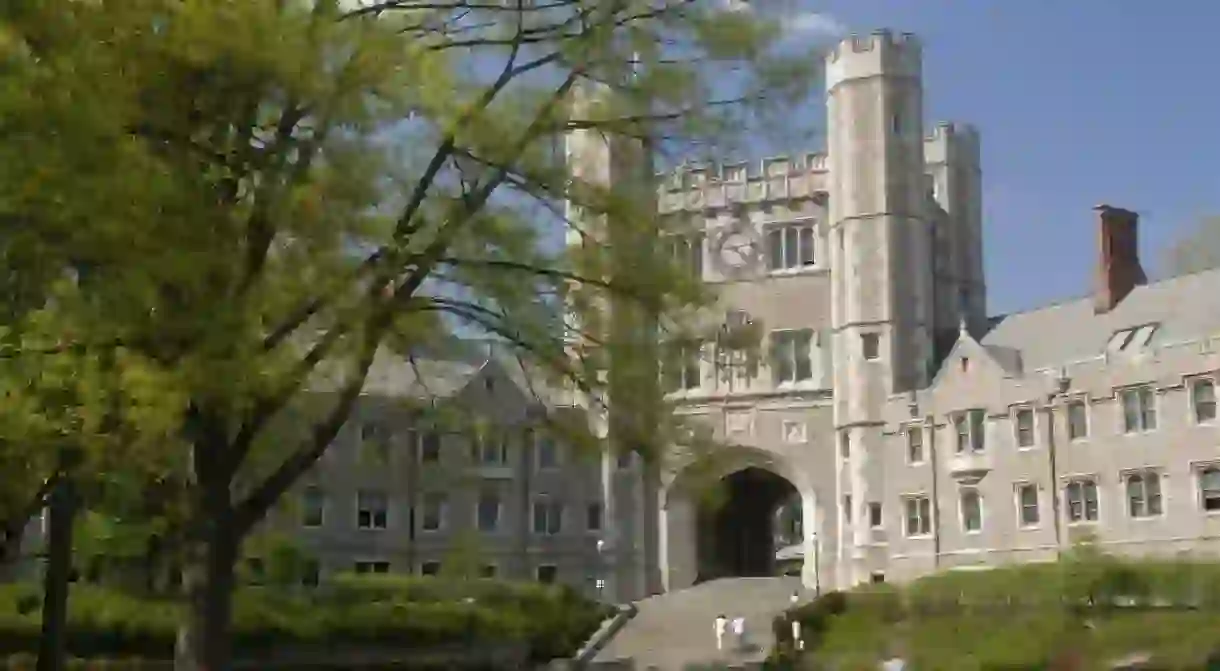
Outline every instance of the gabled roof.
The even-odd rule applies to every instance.
[[[1138,286],[1111,311],[1096,315],[1092,296],[993,319],[991,329],[979,340],[987,348],[1005,348],[1019,352],[1025,368],[1029,371],[1056,367],[1102,355],[1115,332],[1151,324],[1158,324],[1146,346],[1193,340],[1220,333],[1220,268]]]
[[[1021,352],[1010,347],[984,345],[972,336],[964,326],[959,329],[957,341],[941,362],[940,367],[930,385],[935,387],[957,372],[954,363],[965,357],[979,357],[985,360],[1007,377],[1019,377],[1023,371],[1023,363]]]

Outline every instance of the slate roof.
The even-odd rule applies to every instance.
[[[1220,268],[1138,286],[1110,312],[1096,315],[1092,296],[1028,311],[994,318],[989,331],[979,341],[993,353],[999,348],[1018,351],[1025,372],[1059,366],[1100,356],[1114,333],[1120,330],[1152,323],[1160,323],[1149,343],[1149,347],[1197,339],[1220,333]]]

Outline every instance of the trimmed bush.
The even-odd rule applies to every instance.
[[[407,651],[430,648],[520,645],[528,649],[531,659],[542,660],[571,655],[608,615],[608,609],[565,587],[488,581],[447,581],[442,579],[395,576],[343,576],[328,586],[311,591],[290,591],[271,588],[244,588],[234,595],[233,634],[235,654],[259,656],[285,645],[324,646],[366,645]],[[72,656],[83,657],[170,659],[183,604],[177,600],[140,597],[107,588],[78,584],[70,600],[68,648]],[[29,608],[30,595],[40,595],[37,585],[0,585],[0,651],[35,651],[39,635],[40,608]]]

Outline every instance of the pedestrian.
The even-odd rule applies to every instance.
[[[736,639],[738,649],[744,649],[746,644],[745,639],[745,619],[741,616],[736,616],[732,621],[732,627],[733,633]]]
[[[728,621],[725,615],[721,614],[716,617],[714,624],[714,630],[716,641],[716,646],[718,652],[723,650],[724,637],[727,627]]]

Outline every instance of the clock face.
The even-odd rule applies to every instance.
[[[729,277],[739,278],[756,270],[760,262],[762,250],[760,241],[751,222],[743,218],[721,230],[715,241],[714,258],[721,273]]]

